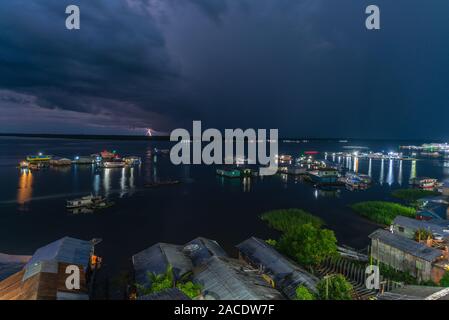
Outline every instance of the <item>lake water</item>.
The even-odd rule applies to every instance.
[[[14,254],[31,254],[39,247],[64,236],[70,236],[82,239],[103,238],[97,249],[107,265],[117,270],[126,268],[132,255],[158,242],[165,242],[181,244],[199,236],[215,239],[227,250],[232,253],[235,245],[249,237],[272,238],[278,236],[259,219],[260,214],[268,210],[282,208],[302,208],[322,218],[330,229],[334,230],[340,243],[363,249],[368,243],[368,236],[377,226],[352,212],[348,205],[358,201],[391,199],[390,193],[394,189],[408,186],[408,181],[411,175],[434,177],[443,180],[449,179],[449,168],[445,162],[437,160],[403,161],[353,160],[345,165],[362,173],[370,173],[375,183],[369,190],[352,192],[342,188],[337,192],[328,192],[316,189],[292,176],[280,175],[253,179],[249,181],[231,180],[216,176],[214,166],[173,166],[168,156],[150,156],[154,147],[169,148],[169,142],[71,140],[16,138],[0,138],[0,252]],[[133,168],[96,170],[91,166],[73,166],[65,168],[50,168],[25,174],[15,167],[27,154],[35,154],[40,151],[52,155],[71,158],[77,155],[89,155],[105,149],[115,150],[123,155],[135,155],[143,158],[142,166]],[[91,194],[106,195],[114,200],[115,206],[90,214],[70,214],[65,208],[65,200]],[[320,141],[304,143],[281,143],[280,152],[289,153],[296,156],[307,150],[328,151],[342,151],[344,144],[333,141]],[[350,141],[347,145],[364,145],[375,151],[397,151],[399,142],[378,142]],[[150,189],[143,188],[145,182],[153,181],[177,178],[183,182],[179,185]],[[318,157],[325,157],[323,152]]]

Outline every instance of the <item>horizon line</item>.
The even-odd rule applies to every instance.
[[[44,133],[0,133],[0,137],[46,138],[47,139],[56,138],[61,139],[84,140],[135,140],[146,141],[144,140],[153,141],[170,141],[170,136],[168,135],[151,136],[135,135],[122,135],[100,134],[66,134]],[[307,140],[318,141],[346,141],[348,142],[352,140],[377,141],[421,141],[444,142],[443,140],[438,139],[430,140],[432,139],[414,138],[407,139],[401,138],[364,138],[336,137],[332,138],[328,137],[281,137],[277,139],[284,142],[289,140],[296,141],[303,141]]]

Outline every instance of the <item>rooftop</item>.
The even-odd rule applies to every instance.
[[[183,251],[183,246],[163,243],[158,243],[136,254],[132,257],[132,261],[135,272],[135,278],[136,282],[142,285],[149,285],[149,280],[146,273],[162,274],[165,273],[169,265],[172,266],[174,275],[177,280],[185,274],[191,271],[193,267],[191,260],[188,257]]]
[[[264,271],[272,275],[275,281],[279,283],[283,288],[285,294],[290,297],[295,295],[294,291],[298,285],[304,285],[313,291],[316,291],[316,285],[318,279],[297,265],[281,254],[270,245],[264,241],[255,237],[252,237],[237,245],[238,250],[249,258],[254,263],[264,266]]]
[[[378,295],[378,300],[431,300],[449,300],[449,291],[447,288],[428,286],[406,285],[406,286],[394,289],[392,291],[388,292]]]
[[[440,223],[435,223],[431,221],[427,221],[419,220],[402,216],[398,216],[393,220],[392,224],[400,226],[414,230],[420,230],[424,229],[429,231],[435,234],[439,234],[445,237],[445,238],[449,237],[449,220],[445,222],[441,221]],[[448,225],[446,228],[445,225]]]
[[[163,291],[151,294],[141,296],[136,299],[140,300],[192,300],[180,290],[177,288],[171,288]]]
[[[58,240],[38,249],[33,255],[26,265],[25,268],[24,280],[43,270],[47,266],[54,265],[61,262],[81,266],[86,270],[89,264],[94,245],[91,241],[85,241],[69,237],[65,237]]]
[[[194,270],[193,282],[200,283],[203,287],[203,293],[207,299],[226,300],[277,300],[284,298],[277,290],[273,288],[265,281],[261,277],[258,272],[242,262],[238,260],[224,257],[213,256]]]
[[[392,247],[396,248],[411,255],[422,259],[429,262],[434,262],[438,258],[442,256],[442,252],[440,250],[426,246],[426,245],[390,232],[386,230],[382,229],[378,229],[368,236],[373,240],[378,240],[383,243],[387,244]]]

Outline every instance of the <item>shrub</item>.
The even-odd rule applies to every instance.
[[[287,232],[296,226],[309,223],[316,227],[320,227],[323,225],[323,221],[319,218],[315,216],[300,209],[296,209],[283,209],[270,211],[262,214],[261,219],[266,222],[267,222],[269,226],[279,231],[283,232]]]
[[[300,264],[307,266],[312,266],[320,264],[324,259],[337,255],[337,241],[333,231],[325,229],[316,228],[313,224],[309,223],[297,226],[286,233],[283,234],[278,242],[278,249],[293,258]]]
[[[315,300],[315,298],[314,296],[305,286],[301,285],[296,288],[296,300]]]
[[[328,276],[324,278],[317,284],[317,288],[319,293],[320,298],[323,300],[352,300],[353,287],[346,279],[343,275],[339,274]]]

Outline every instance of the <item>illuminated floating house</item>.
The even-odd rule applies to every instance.
[[[30,162],[43,162],[50,161],[52,158],[53,157],[49,155],[45,155],[41,153],[37,154],[39,155],[28,155],[26,158],[27,161]]]
[[[339,184],[338,177],[339,179],[339,174],[337,170],[333,168],[320,168],[318,169],[313,171],[309,171],[308,174],[309,179],[314,183],[321,185],[328,185]]]

